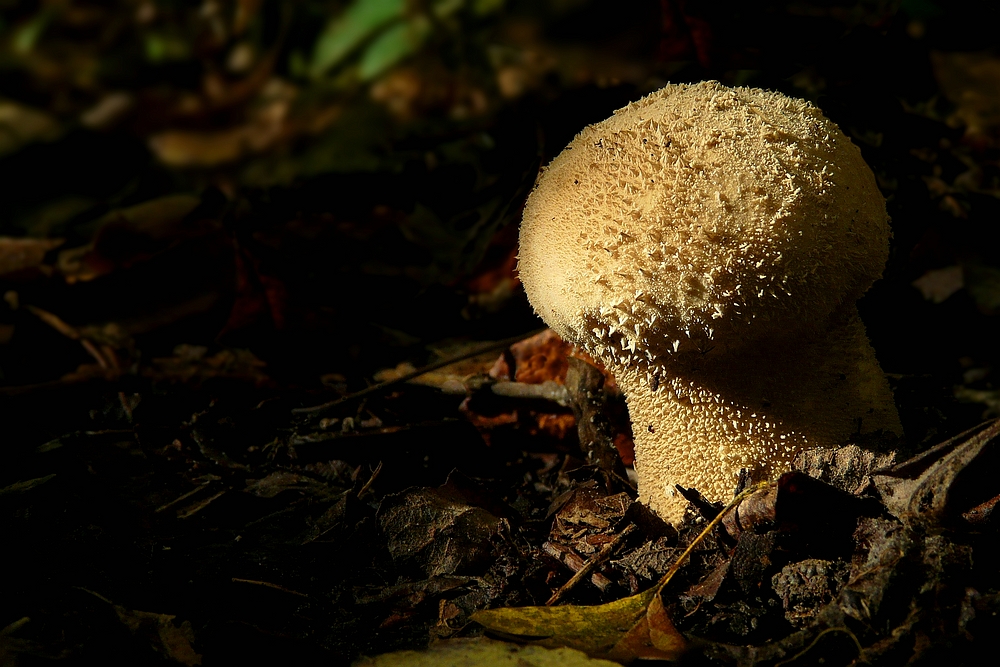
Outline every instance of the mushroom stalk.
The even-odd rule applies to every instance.
[[[679,524],[688,502],[676,492],[675,484],[697,489],[713,502],[731,499],[743,470],[751,483],[771,479],[788,470],[796,454],[810,447],[832,447],[842,445],[858,434],[882,431],[900,434],[901,428],[888,383],[881,371],[854,304],[848,306],[843,320],[832,323],[828,330],[815,332],[813,339],[774,340],[751,351],[744,350],[679,353],[657,368],[612,364],[609,368],[626,398],[633,427],[640,499],[667,521]]]

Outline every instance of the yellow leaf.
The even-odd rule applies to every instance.
[[[552,647],[571,647],[597,657],[605,655],[640,621],[645,617],[646,610],[655,595],[655,588],[633,596],[598,606],[551,606],[489,609],[476,612],[471,618],[497,635]]]
[[[615,667],[615,663],[605,660],[588,658],[584,653],[567,648],[549,649],[538,646],[520,646],[482,638],[445,640],[435,644],[425,651],[400,651],[367,658],[362,658],[354,663],[354,667],[545,667]]]

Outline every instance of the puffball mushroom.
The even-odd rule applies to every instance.
[[[625,394],[633,427],[640,498],[667,521],[680,522],[686,505],[674,486],[694,487],[712,502],[731,499],[742,469],[755,481],[773,478],[787,469],[796,454],[807,447],[844,445],[853,435],[883,431],[900,435],[901,427],[891,393],[854,304],[879,276],[888,254],[889,222],[883,198],[857,147],[811,103],[772,92],[707,82],[691,85],[668,85],[585,129],[542,172],[526,205],[520,230],[519,273],[535,312],[558,334],[604,362]]]

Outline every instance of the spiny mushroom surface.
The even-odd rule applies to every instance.
[[[519,272],[531,304],[550,328],[607,364],[625,394],[633,425],[640,498],[668,521],[680,522],[686,504],[675,491],[675,484],[696,488],[713,502],[731,499],[742,468],[755,480],[774,478],[806,447],[843,445],[855,433],[902,432],[891,394],[854,304],[880,274],[888,253],[889,222],[882,196],[857,147],[811,103],[768,91],[705,82],[693,85],[668,85],[582,131],[542,173],[526,205],[520,232]]]

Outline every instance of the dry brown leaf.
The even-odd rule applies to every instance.
[[[259,105],[251,111],[249,119],[242,125],[212,130],[165,130],[150,137],[149,146],[158,159],[166,166],[184,168],[213,168],[232,163],[246,156],[267,151],[283,139],[303,130],[311,130],[316,118],[291,120],[290,113],[297,91],[293,86],[278,79],[274,79],[261,90]]]
[[[660,595],[655,595],[649,605],[646,613],[607,654],[607,658],[624,663],[630,663],[637,659],[648,659],[674,661],[679,659],[686,647],[686,642],[682,635],[676,630],[665,609]]]
[[[529,384],[540,383],[549,380],[561,383],[565,381],[568,368],[567,358],[573,347],[564,341],[550,328],[510,347],[511,357],[515,364],[515,376],[511,378],[511,370],[506,356],[500,356],[489,373],[492,377],[500,379],[511,379]]]
[[[975,474],[994,468],[1000,443],[1000,419],[980,425],[873,476],[874,482],[883,502],[890,512],[905,523],[932,525],[950,522],[972,508],[968,506],[978,500],[985,500],[997,495],[997,485],[992,477],[987,476],[985,482]]]
[[[112,210],[98,221],[98,231],[92,244],[60,251],[56,267],[64,275],[67,282],[88,281],[111,272],[116,268],[129,266],[160,251],[185,238],[207,233],[207,226],[184,225],[189,214],[193,212],[201,202],[201,197],[188,194],[176,194],[153,199],[125,208]]]
[[[919,290],[925,299],[935,303],[941,303],[947,299],[964,286],[963,270],[961,266],[956,265],[939,269],[929,270],[911,284]]]
[[[47,113],[13,101],[0,99],[0,156],[15,152],[24,146],[37,141],[51,141],[59,137],[62,132],[62,128],[56,119]]]
[[[954,118],[966,127],[967,136],[1000,140],[1000,58],[988,51],[980,52],[952,52],[932,51],[930,55],[936,78],[943,92],[956,107]]]
[[[119,618],[133,634],[147,640],[153,649],[168,659],[182,665],[193,666],[202,664],[202,656],[194,651],[193,645],[194,635],[190,622],[184,621],[177,625],[173,622],[176,616],[128,609],[116,604],[114,608]]]
[[[45,239],[0,237],[0,277],[19,271],[39,267],[42,263],[46,253],[63,243],[63,239]]]

